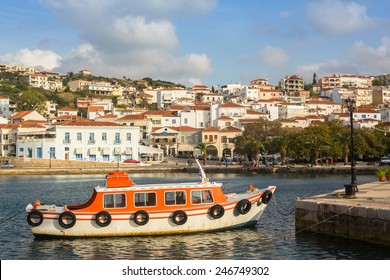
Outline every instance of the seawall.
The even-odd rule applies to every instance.
[[[390,181],[381,182],[377,181],[359,186],[354,199],[348,199],[344,197],[344,189],[331,193],[303,199],[297,200],[295,204],[296,208],[295,219],[296,232],[308,231],[333,236],[363,241],[375,244],[390,246]]]

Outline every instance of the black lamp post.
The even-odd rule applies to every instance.
[[[356,101],[350,98],[349,98],[345,100],[346,105],[347,105],[350,117],[350,125],[351,135],[350,139],[351,143],[351,183],[349,184],[344,185],[345,187],[345,197],[348,198],[354,198],[355,196],[355,191],[357,191],[356,170],[355,162],[354,145],[354,137],[353,116],[353,112],[355,108],[356,102]]]

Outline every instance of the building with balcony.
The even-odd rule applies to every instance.
[[[304,90],[304,82],[303,78],[296,75],[291,75],[293,76],[287,76],[281,79],[279,83],[279,87],[281,88],[282,92],[286,93],[288,95],[292,95],[298,92],[298,93]]]
[[[338,88],[342,87],[351,88],[368,88],[372,86],[372,83],[373,77],[368,77],[360,75],[332,75],[328,76],[325,76],[319,79],[319,85],[321,86],[323,90],[326,89]]]
[[[126,159],[139,159],[139,128],[135,127],[128,127],[117,123],[107,122],[97,122],[86,120],[80,121],[71,121],[51,125],[49,128],[19,132],[17,133],[16,150],[16,156],[22,156],[28,158],[60,159],[67,160],[94,161],[103,161],[120,162]]]

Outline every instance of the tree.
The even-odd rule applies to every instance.
[[[346,132],[345,133],[341,133],[337,134],[335,138],[336,142],[340,144],[342,146],[343,152],[344,165],[348,165],[349,146],[350,142],[350,134]]]
[[[248,150],[256,161],[256,166],[259,160],[259,156],[262,151],[264,151],[264,146],[262,142],[257,138],[253,137],[248,138],[250,139],[246,139],[244,143]]]
[[[18,111],[28,111],[35,110],[40,113],[43,114],[45,108],[43,103],[47,100],[46,99],[45,95],[41,92],[37,90],[29,89],[29,90],[22,92],[19,96],[16,102],[17,107]]]
[[[381,80],[375,79],[372,81],[372,86],[383,86],[383,82]]]
[[[313,80],[312,84],[315,85],[317,84],[317,77],[316,73],[313,73]]]
[[[201,151],[203,159],[203,165],[206,166],[207,162],[207,149],[209,145],[208,143],[203,142],[198,144],[197,144],[194,149],[199,149]]]
[[[289,144],[289,139],[288,135],[284,134],[283,135],[277,136],[274,139],[275,143],[279,148],[281,156],[281,164],[284,165],[286,164],[287,149]]]
[[[320,124],[316,125],[313,125],[308,127],[304,129],[304,134],[306,147],[312,151],[312,156],[313,154],[312,161],[313,165],[318,165],[319,157],[320,157],[320,153],[327,148],[329,148],[329,144],[331,143],[332,139],[330,138],[329,131],[329,127],[325,124]]]

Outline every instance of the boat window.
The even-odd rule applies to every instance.
[[[126,198],[125,194],[105,194],[104,197],[104,208],[122,208],[126,206],[125,200],[126,202]]]
[[[134,202],[136,207],[149,206],[156,206],[156,193],[135,193],[134,196]]]
[[[194,204],[208,203],[212,203],[214,202],[211,190],[193,190],[195,191],[191,191],[191,203]]]
[[[165,192],[165,204],[168,205],[182,205],[186,204],[186,195],[185,191],[173,191],[169,192]]]

